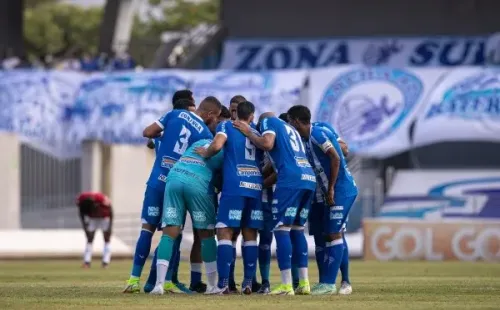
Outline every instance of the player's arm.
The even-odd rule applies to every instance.
[[[313,134],[314,140],[317,145],[322,151],[323,153],[327,155],[330,160],[330,174],[328,177],[328,192],[327,199],[329,204],[333,204],[334,188],[335,183],[336,183],[340,166],[340,157],[336,150],[331,141],[325,133],[320,131],[314,131]]]
[[[269,188],[273,186],[277,181],[277,174],[273,171],[270,175],[265,178],[263,182],[263,187],[265,188]]]
[[[346,157],[347,157],[349,153],[349,149],[347,144],[344,140],[339,137],[337,140],[337,141],[339,144],[341,148],[342,152],[345,158]]]
[[[265,151],[270,151],[274,147],[275,139],[275,132],[273,129],[267,128],[267,125],[263,127],[265,128],[261,137],[252,131],[249,125],[243,122],[239,121],[234,121],[233,126],[239,130],[258,148]]]
[[[153,139],[151,138],[149,138],[147,143],[147,147],[150,149],[155,149],[155,143]]]
[[[167,124],[169,117],[170,112],[168,112],[158,120],[153,123],[145,128],[143,131],[143,137],[149,138],[151,139],[159,137],[163,131],[164,131],[167,126]]]
[[[262,172],[262,176],[263,174],[264,178],[266,178],[272,174],[273,172],[274,174],[274,167],[273,169],[272,164],[268,163],[263,167]]]
[[[207,147],[209,148],[200,147],[195,150],[196,153],[205,158],[209,158],[220,152],[224,146],[227,140],[226,122],[223,122],[217,126],[216,132],[217,132],[212,143]]]

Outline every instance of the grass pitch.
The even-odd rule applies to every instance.
[[[0,309],[163,309],[268,309],[272,310],[285,309],[437,309],[500,309],[500,264],[452,262],[448,263],[436,262],[393,262],[387,263],[355,261],[351,262],[351,279],[354,291],[352,296],[262,296],[258,295],[246,296],[151,296],[144,294],[127,295],[120,293],[129,274],[130,261],[113,261],[109,269],[103,271],[97,264],[90,270],[81,269],[79,261],[12,261],[0,262]],[[188,264],[182,263],[181,279],[186,282],[189,276]],[[275,261],[273,263],[272,280],[277,283],[279,276]],[[311,282],[316,281],[315,263],[311,261]],[[236,268],[241,271],[241,264]]]

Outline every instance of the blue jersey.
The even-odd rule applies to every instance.
[[[167,178],[169,180],[173,179],[182,181],[200,189],[205,190],[210,194],[214,194],[214,189],[213,185],[215,173],[216,171],[221,169],[222,167],[224,156],[224,152],[222,151],[208,159],[203,158],[195,152],[195,148],[202,147],[208,148],[212,140],[204,139],[196,142],[186,150],[182,157],[178,160],[170,171],[170,172]]]
[[[224,135],[227,139],[224,146],[223,186],[222,191],[224,194],[257,198],[261,199],[262,183],[262,176],[259,166],[262,160],[263,152],[255,147],[248,138],[245,137],[238,129],[234,128],[231,121],[224,121],[217,126],[216,135]],[[260,135],[256,130],[251,129],[255,133]]]
[[[346,197],[357,195],[358,191],[354,180],[348,168],[340,146],[332,132],[328,130],[324,129],[319,126],[311,126],[311,137],[305,142],[307,151],[307,156],[316,174],[320,194],[326,195],[328,187],[330,174],[331,170],[330,165],[330,159],[327,153],[330,148],[334,147],[340,158],[340,166],[336,182],[334,186],[335,195]]]
[[[166,114],[156,122],[164,130],[162,136],[156,139],[155,144],[155,148],[157,147],[156,157],[150,177],[147,183],[150,186],[162,191],[164,190],[166,179],[169,171],[186,150],[190,146],[195,142],[204,139],[212,139],[213,135],[200,117],[191,112],[183,110],[173,110]]]
[[[305,153],[305,149],[299,134],[295,129],[277,117],[270,117],[262,121],[260,130],[262,135],[271,134],[275,135],[275,141],[273,149],[268,152],[272,164],[274,169],[277,173],[277,180],[276,187],[281,188],[306,189],[313,190],[316,188],[316,179],[313,171]]]
[[[339,139],[339,136],[331,124],[324,122],[315,122],[311,124],[313,125],[311,126],[317,126],[328,130],[334,135],[335,139],[335,140]]]

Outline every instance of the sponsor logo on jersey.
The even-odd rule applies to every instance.
[[[316,177],[312,175],[306,174],[302,174],[301,176],[301,180],[306,181],[316,182]]]
[[[175,163],[176,163],[176,159],[173,158],[168,156],[164,156],[162,157],[161,166],[163,168],[168,168],[168,169],[172,168]]]
[[[263,215],[263,211],[259,210],[252,210],[251,213],[251,220],[258,221],[263,221],[264,217]]]
[[[250,177],[253,176],[261,176],[260,170],[255,166],[240,164],[242,165],[237,165],[237,175],[240,176]]]
[[[179,161],[183,163],[197,165],[205,167],[206,165],[204,161],[203,160],[192,157],[187,156],[183,156]]]
[[[379,67],[371,67],[348,71],[338,76],[327,86],[326,91],[320,102],[317,116],[318,120],[332,123],[335,128],[339,130],[339,134],[348,142],[351,149],[355,151],[368,148],[384,140],[393,134],[407,119],[413,111],[423,93],[423,82],[415,75],[402,69]]]
[[[298,211],[296,207],[290,207],[286,209],[285,213],[285,217],[295,217],[297,215],[297,211]]]
[[[158,180],[163,181],[161,182],[166,182],[167,177],[165,175],[161,174],[160,174],[158,178]]]
[[[299,157],[294,157],[296,162],[297,166],[302,167],[311,167],[311,166],[307,158]]]
[[[190,114],[190,112],[183,112],[179,114],[178,117],[179,118],[186,120],[194,129],[200,133],[203,131],[203,127],[198,120],[194,119]]]
[[[343,219],[343,213],[341,212],[330,212],[330,219],[333,220],[339,220]]]
[[[177,212],[175,208],[171,207],[167,207],[165,211],[165,217],[169,219],[176,219],[177,217]]]
[[[261,184],[246,182],[240,181],[239,187],[244,188],[245,188],[253,190],[262,190],[262,186]]]
[[[307,208],[303,208],[305,209],[302,209],[300,213],[300,217],[303,219],[307,219],[309,214],[309,209]]]
[[[150,216],[155,217],[160,215],[160,208],[157,206],[148,206],[147,208],[147,212],[148,216]]]
[[[206,214],[202,211],[193,211],[191,215],[192,215],[193,220],[197,222],[205,222],[206,220]]]
[[[334,206],[330,207],[330,210],[333,211],[343,211],[344,209],[344,207],[342,206]]]
[[[229,220],[241,220],[242,215],[242,211],[240,210],[229,210],[229,212],[228,216]]]

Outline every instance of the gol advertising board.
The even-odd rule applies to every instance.
[[[420,220],[412,221],[400,221],[381,219],[365,220],[363,225],[364,241],[364,258],[368,260],[426,260],[441,261],[448,260],[471,261],[489,261],[500,262],[500,221],[424,221]]]

